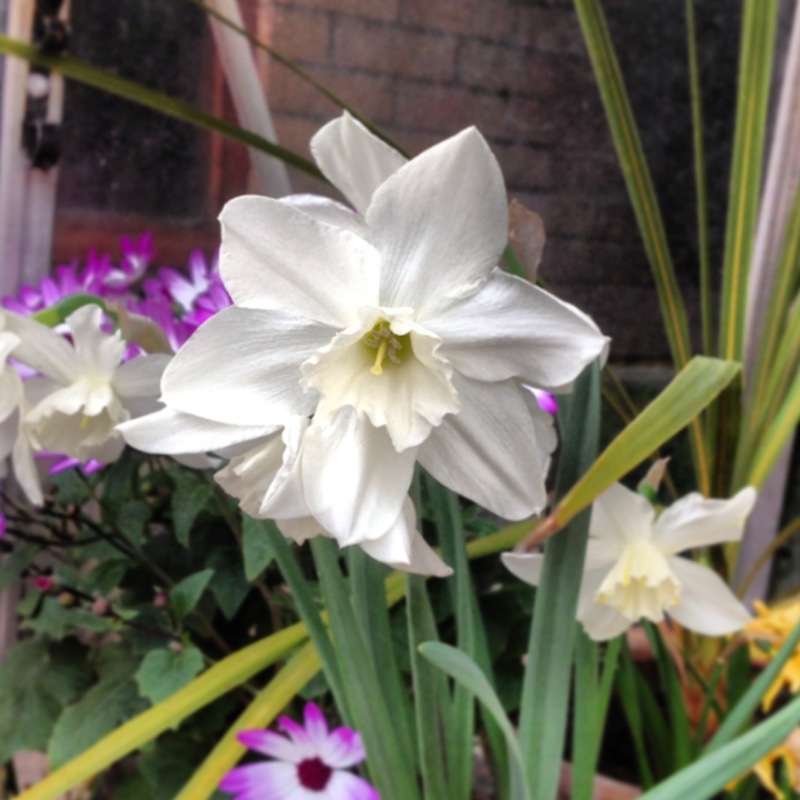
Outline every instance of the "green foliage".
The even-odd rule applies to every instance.
[[[214,569],[205,569],[182,580],[172,588],[169,595],[171,608],[178,619],[183,619],[196,607],[201,597],[214,575]]]
[[[247,580],[251,581],[260,576],[273,561],[275,557],[274,551],[269,538],[264,531],[264,525],[270,525],[274,530],[274,523],[262,523],[244,514],[242,521],[244,572]],[[273,535],[280,535],[276,530]]]
[[[48,754],[52,767],[57,768],[84,751],[146,707],[146,702],[140,697],[134,677],[137,663],[129,648],[123,645],[107,645],[97,651],[94,667],[97,675],[97,681],[78,701],[66,707],[56,723],[48,748]]]
[[[197,648],[189,647],[177,651],[165,648],[151,650],[144,658],[135,674],[135,679],[141,695],[152,703],[157,704],[188,684],[203,668],[203,655]]]
[[[84,692],[91,682],[91,671],[86,659],[87,649],[73,639],[57,643],[51,642],[44,638],[37,638],[20,643],[12,648],[0,670],[0,762],[6,761],[15,752],[26,749],[45,750],[58,720],[64,709]]]

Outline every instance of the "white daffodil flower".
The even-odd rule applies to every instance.
[[[123,363],[126,343],[119,332],[108,334],[101,330],[102,310],[93,305],[79,308],[65,320],[71,336],[71,342],[34,320],[14,314],[7,314],[7,327],[21,339],[13,355],[42,375],[26,380],[25,389],[30,408],[23,420],[37,448],[66,455],[84,461],[91,458],[107,463],[119,457],[125,442],[115,428],[122,421],[155,408],[161,376],[169,360],[169,356],[157,355],[140,356]]]
[[[643,496],[616,483],[594,501],[590,523],[590,536],[579,597],[578,618],[591,638],[599,642],[615,637],[642,618],[657,623],[663,621],[665,613],[687,628],[706,635],[724,635],[740,629],[750,620],[750,615],[719,576],[710,569],[678,555],[683,551],[722,542],[738,541],[756,498],[756,491],[751,487],[744,488],[729,500],[706,499],[698,493],[693,493],[677,501],[657,517],[652,504]],[[503,562],[512,573],[528,583],[538,586],[543,559],[541,554],[508,554],[503,554]]]
[[[23,419],[26,407],[23,383],[18,372],[7,362],[10,355],[16,356],[15,351],[20,343],[20,337],[6,329],[5,315],[0,313],[0,471],[5,475],[6,461],[10,456],[15,477],[31,503],[39,506],[43,501],[41,487],[31,445]]]
[[[342,118],[314,137],[313,151],[323,170],[352,198],[360,215],[333,201],[242,197],[228,203],[222,213],[221,277],[235,304],[206,322],[180,351],[162,378],[162,400],[170,412],[219,424],[220,437],[245,427],[282,426],[293,416],[315,416],[304,437],[303,494],[309,513],[340,542],[360,543],[390,528],[401,515],[416,460],[444,484],[506,518],[523,518],[545,505],[544,466],[555,442],[549,415],[529,408],[521,382],[543,389],[567,385],[606,347],[606,340],[586,316],[542,290],[496,269],[508,237],[506,195],[498,164],[478,131],[470,128],[406,163],[349,118]],[[137,437],[144,449],[160,453],[157,437]],[[125,436],[150,424],[147,419],[124,425]]]

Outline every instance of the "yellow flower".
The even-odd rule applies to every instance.
[[[776,655],[785,641],[800,621],[800,600],[794,600],[771,608],[759,601],[754,601],[754,607],[757,617],[744,627],[744,635],[750,642],[750,659],[753,664],[762,667],[769,663]],[[762,703],[763,711],[769,711],[780,692],[785,687],[793,694],[800,690],[800,648],[798,648],[786,663],[764,697]]]
[[[753,770],[762,785],[778,800],[782,800],[786,797],[777,784],[775,772],[781,760],[791,787],[795,791],[800,791],[800,727],[792,732],[785,742],[756,764]]]

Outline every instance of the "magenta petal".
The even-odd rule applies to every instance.
[[[320,708],[313,702],[308,702],[305,707],[304,712],[305,730],[312,744],[317,752],[324,744],[328,737],[328,726],[324,715]]]
[[[269,763],[250,764],[236,768],[228,773],[220,783],[219,788],[223,791],[237,795],[235,800],[285,800],[289,800],[296,794],[299,787],[296,766],[282,762],[267,762]]]
[[[365,760],[366,756],[361,736],[358,732],[346,727],[339,727],[331,732],[320,749],[319,754],[323,761],[331,767],[342,768],[353,766]]]
[[[237,740],[249,749],[274,758],[293,763],[297,763],[305,757],[304,748],[300,747],[294,742],[274,732],[266,730],[248,730],[237,733]]]
[[[375,788],[365,780],[353,773],[335,770],[324,792],[324,797],[333,800],[380,800],[380,796]]]

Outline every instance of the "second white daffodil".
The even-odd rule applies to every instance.
[[[615,637],[642,618],[661,623],[666,613],[686,628],[707,635],[723,635],[740,629],[749,621],[750,615],[719,576],[710,569],[678,555],[683,551],[722,542],[738,541],[756,498],[756,491],[748,486],[729,500],[706,499],[696,492],[681,498],[657,517],[654,507],[645,497],[617,483],[596,499],[592,508],[588,547],[578,604],[578,618],[592,640],[605,640]],[[519,578],[535,585],[539,583],[544,556],[539,554],[509,554],[502,556],[505,566]]]

